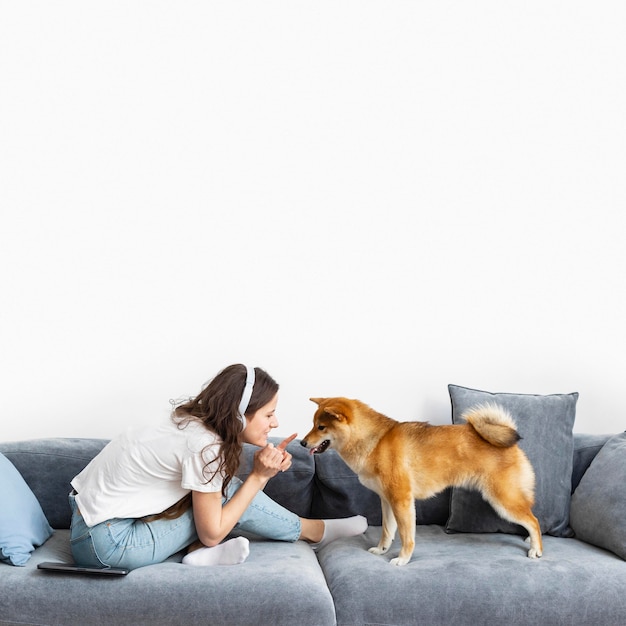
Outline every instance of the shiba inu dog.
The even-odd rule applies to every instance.
[[[399,555],[390,562],[399,566],[407,564],[414,552],[416,523],[414,500],[428,498],[450,486],[478,489],[501,517],[524,527],[529,534],[530,546],[528,557],[535,558],[542,556],[542,539],[539,523],[533,513],[535,476],[529,460],[517,444],[520,437],[510,414],[497,404],[485,404],[474,407],[462,415],[466,423],[455,425],[432,425],[426,422],[399,422],[377,412],[359,400],[337,397],[333,398],[311,398],[318,406],[313,417],[314,427],[300,442],[313,454],[320,454],[332,447],[358,476],[361,483],[378,494],[381,499],[383,525],[379,545],[368,550],[376,555],[388,552],[398,528],[402,545]]]

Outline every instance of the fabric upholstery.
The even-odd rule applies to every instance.
[[[571,524],[577,538],[592,544],[610,550],[626,561],[626,432],[611,438],[598,453],[583,476],[572,497],[571,508]]]
[[[381,527],[371,527],[364,536],[337,540],[316,553],[304,542],[288,543],[251,538],[251,554],[243,565],[216,568],[188,567],[181,564],[182,553],[173,556],[164,563],[138,569],[117,580],[38,571],[36,565],[43,560],[71,562],[68,530],[59,530],[42,546],[36,549],[24,568],[0,564],[0,624],[31,623],[61,625],[69,623],[161,626],[180,623],[209,623],[221,626],[259,624],[318,626],[378,625],[497,624],[537,624],[566,625],[588,623],[616,626],[626,624],[626,571],[623,560],[610,552],[575,539],[544,538],[544,557],[534,561],[525,557],[526,545],[519,536],[500,534],[446,534],[443,525],[418,525],[416,552],[408,565],[399,569],[388,564],[400,549],[398,539],[386,555],[377,557],[366,551],[378,541]],[[41,454],[56,458],[57,467],[49,466],[48,489],[60,493],[64,505],[67,501],[65,459],[94,454],[105,442],[76,439],[69,441],[50,439],[0,444],[0,453],[9,450],[21,457],[22,467],[35,467]],[[318,501],[330,492],[317,476],[309,482],[310,463],[330,477],[337,459],[329,452],[314,458],[306,455],[294,463],[294,467],[269,482],[286,480],[291,492],[297,492],[297,483],[289,483],[291,469],[300,472],[305,501],[312,496],[312,509],[325,512]],[[591,465],[593,454],[610,436],[575,435],[573,479]],[[352,499],[349,484],[361,494],[368,492],[347,468],[336,468],[343,473],[343,482],[332,507],[340,507],[342,498],[351,506],[359,507],[359,496]],[[372,494],[371,507],[379,507],[376,495]],[[447,507],[436,515],[446,521]],[[250,446],[243,453],[250,456],[256,450]],[[294,493],[291,502],[300,502]]]
[[[181,564],[182,553],[162,563],[137,569],[122,577],[103,578],[83,575],[54,573],[37,570],[37,563],[47,560],[72,562],[69,552],[69,530],[61,530],[36,552],[25,568],[13,568],[0,564],[0,624],[45,624],[49,626],[65,626],[69,624],[132,626],[154,626],[172,624],[198,624],[256,626],[264,625],[291,626],[295,624],[306,626],[333,625],[335,621],[332,599],[314,552],[303,542],[290,543],[265,541],[250,537],[250,554],[245,563],[236,566],[194,567]]]
[[[286,508],[302,517],[310,517],[312,505],[315,467],[313,459],[297,440],[288,445],[287,450],[292,456],[292,464],[287,472],[280,473],[270,480],[264,490],[268,496]],[[242,462],[237,474],[243,481],[249,474],[253,465],[254,454],[259,448],[249,444],[245,444],[242,456]],[[281,442],[281,438],[271,437],[269,441],[276,445]]]
[[[9,459],[0,453],[0,492],[1,496],[0,515],[0,560],[15,566],[24,566],[29,559],[33,550],[44,543],[51,536],[53,531],[48,522],[37,499],[22,476]]]
[[[574,448],[572,478],[572,484],[571,491],[574,492],[584,474],[597,454],[612,435],[574,433]]]
[[[71,489],[70,480],[83,469],[88,462],[109,442],[102,439],[44,438],[25,441],[4,443],[0,444],[0,451],[14,464],[37,498],[52,528],[70,528],[71,513],[67,497]]]
[[[573,459],[573,428],[578,394],[536,395],[486,392],[449,384],[453,423],[459,423],[464,412],[474,406],[488,402],[498,404],[509,411],[516,423],[517,429],[522,438],[519,444],[528,457],[533,467],[536,480],[534,514],[538,518],[542,533],[564,537],[572,536],[569,520]],[[491,532],[526,533],[521,527],[502,519],[482,497],[479,492],[455,487],[452,492],[447,530],[451,532]]]
[[[370,527],[365,536],[337,540],[319,552],[318,556],[334,600],[338,626],[369,625],[420,626],[506,626],[594,624],[622,626],[626,616],[625,571],[624,562],[614,555],[576,539],[544,537],[544,557],[530,560],[526,555],[528,546],[520,536],[506,534],[447,534],[441,526],[417,526],[415,553],[410,562],[401,568],[390,565],[389,560],[398,554],[401,545],[397,539],[387,554],[377,557],[366,550],[377,543],[382,529]]]

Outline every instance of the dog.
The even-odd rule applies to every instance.
[[[310,450],[310,454],[320,454],[333,447],[346,463],[358,476],[360,483],[380,495],[382,511],[382,532],[379,544],[368,551],[378,555],[388,552],[398,528],[402,545],[398,557],[390,561],[393,565],[402,566],[409,562],[414,551],[416,522],[414,500],[430,498],[451,485],[479,490],[500,516],[525,528],[529,535],[530,546],[528,558],[541,557],[543,548],[540,526],[533,513],[535,476],[530,462],[517,443],[520,438],[512,418],[506,410],[495,404],[483,404],[468,410],[463,416],[465,423],[456,425],[432,425],[427,422],[400,422],[377,412],[359,400],[336,397],[310,399],[318,405],[313,418],[313,428],[301,441],[301,445]]]

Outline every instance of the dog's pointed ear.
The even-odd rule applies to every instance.
[[[339,421],[343,421],[348,419],[348,409],[345,405],[341,398],[335,398],[331,399],[326,399],[326,402],[323,407],[324,412],[334,417]]]
[[[348,419],[351,415],[350,406],[344,398],[310,398],[310,400],[316,403],[323,412],[336,418],[337,420],[342,421]]]

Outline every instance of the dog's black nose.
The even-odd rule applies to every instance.
[[[307,444],[306,440],[301,440],[300,443],[304,448],[305,446],[306,448]]]

